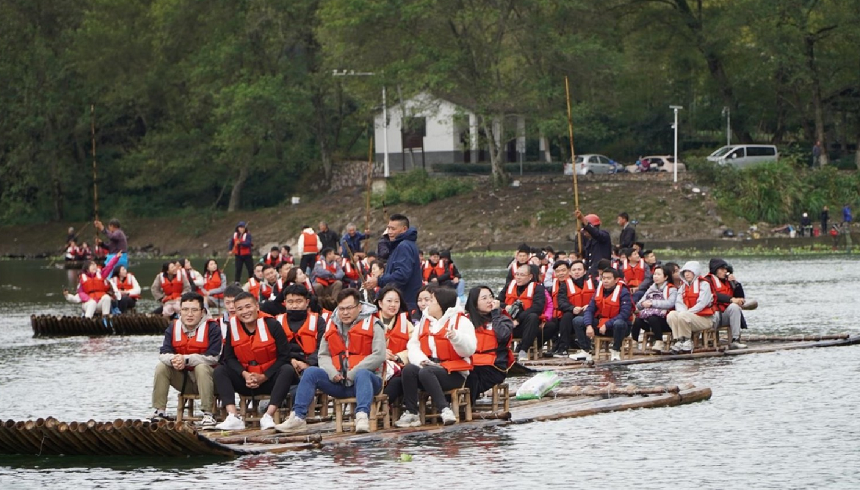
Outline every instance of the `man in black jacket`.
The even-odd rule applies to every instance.
[[[583,236],[584,261],[588,267],[588,274],[593,277],[597,278],[598,271],[597,264],[602,259],[612,260],[612,247],[611,238],[608,232],[600,229],[601,222],[599,216],[592,214],[584,216],[580,210],[575,210],[576,219],[583,225],[581,232]]]
[[[515,327],[513,331],[513,337],[522,339],[518,345],[518,360],[528,360],[528,350],[540,334],[540,318],[544,311],[546,306],[545,287],[535,281],[532,267],[526,263],[517,268],[513,279],[499,294],[499,301],[505,305],[505,309],[514,321]]]
[[[339,239],[340,238],[338,233],[330,230],[326,222],[322,221],[319,224],[319,230],[320,230],[317,234],[322,244],[322,248],[332,248],[333,250],[337,250]]]
[[[619,240],[621,248],[632,248],[636,240],[636,232],[634,227],[629,222],[629,216],[627,212],[621,212],[617,218],[617,222],[621,229],[620,239]]]

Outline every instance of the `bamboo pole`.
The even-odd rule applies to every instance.
[[[371,134],[370,138],[368,155],[367,186],[366,206],[365,227],[365,233],[370,229],[370,206],[372,190],[372,179],[373,159],[372,161],[373,153],[373,137]],[[369,240],[369,237],[365,239],[364,248],[366,252]]]
[[[573,130],[572,119],[572,114],[570,98],[569,81],[567,76],[565,76],[565,82],[567,109],[567,114],[569,134],[570,151],[572,168],[574,193],[575,203],[574,201],[576,211],[580,211],[579,203],[578,182],[575,164],[575,154]],[[584,255],[584,251],[582,247],[582,237],[579,230],[580,226],[577,226],[577,241],[579,254]]]
[[[96,150],[95,125],[94,104],[91,104],[91,131],[92,153],[93,164],[92,162],[93,175],[94,222],[99,220],[98,192],[97,185],[97,169]],[[98,232],[96,229],[95,238],[98,239]],[[95,241],[94,246],[95,248]]]

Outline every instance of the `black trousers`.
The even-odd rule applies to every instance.
[[[299,379],[295,370],[291,364],[285,364],[270,378],[256,389],[247,388],[245,380],[240,374],[225,365],[218,365],[213,373],[214,383],[218,397],[225,406],[236,404],[235,393],[247,396],[270,395],[270,405],[280,407],[288,395],[292,385],[297,384]]]
[[[473,405],[479,394],[484,392],[496,385],[501,383],[506,379],[507,373],[492,366],[475,366],[467,378],[465,386],[470,389],[470,394]]]
[[[390,403],[394,404],[397,399],[403,397],[403,387],[402,376],[397,376],[390,379],[385,386],[382,392],[387,395]]]
[[[137,299],[133,298],[129,296],[124,296],[116,303],[121,313],[125,313],[129,310],[135,307]]]
[[[301,255],[300,264],[300,269],[308,275],[309,275],[314,267],[316,260],[317,254],[314,253],[310,254],[305,254]]]
[[[253,275],[254,264],[252,255],[235,255],[235,270],[234,280],[238,283],[242,284],[241,278],[243,264],[247,270],[249,280]]]
[[[513,337],[522,339],[517,348],[520,351],[527,351],[533,344],[536,338],[540,335],[539,323],[539,316],[534,313],[521,313],[517,319],[519,323],[513,330]]]
[[[420,388],[429,394],[435,409],[439,412],[449,406],[445,397],[444,392],[464,386],[465,378],[458,372],[448,373],[442,366],[428,366],[420,367],[409,363],[403,369],[401,374],[404,404],[406,410],[414,414],[418,414],[418,392]]]
[[[634,341],[638,341],[640,331],[646,331],[654,333],[654,341],[662,340],[664,332],[669,332],[670,328],[665,318],[657,315],[644,319],[638,318],[634,321],[631,331],[631,335]]]

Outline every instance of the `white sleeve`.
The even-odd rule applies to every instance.
[[[474,354],[476,350],[477,344],[476,336],[472,322],[462,316],[458,315],[454,338],[449,339],[456,353],[464,358],[468,357]]]

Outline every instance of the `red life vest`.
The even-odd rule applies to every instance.
[[[127,271],[127,275],[125,280],[120,280],[118,276],[114,276],[111,281],[116,288],[120,293],[124,293],[130,291],[134,289],[134,284],[132,279],[134,278],[133,274]],[[131,298],[137,299],[141,298],[139,294],[130,295]]]
[[[184,332],[182,324],[179,320],[174,320],[173,327],[172,346],[174,353],[185,356],[195,354],[205,354],[209,347],[208,331],[211,321],[205,322],[203,326],[197,328],[196,333],[190,337],[183,335]],[[195,367],[186,366],[186,371],[193,371]]]
[[[407,344],[409,340],[409,327],[411,323],[408,315],[405,311],[397,315],[390,329],[386,329],[387,348],[394,353],[398,353],[407,349]]]
[[[258,281],[255,277],[251,276],[247,283],[248,288],[248,292],[260,301],[260,293],[262,282]]]
[[[246,241],[247,237],[247,232],[243,233],[240,238],[238,232],[234,232],[232,240],[233,240],[233,253],[240,256],[251,255],[252,251],[251,247],[239,245],[242,242]]]
[[[611,294],[607,297],[603,295],[603,287],[602,283],[598,286],[593,299],[595,303],[595,317],[600,319],[596,328],[603,326],[608,320],[615,317],[620,313],[621,305],[620,292],[625,285],[620,282],[618,282]]]
[[[176,274],[172,280],[168,280],[166,273],[161,273],[160,282],[163,294],[162,302],[166,302],[180,298],[183,292],[183,273],[180,272]]]
[[[594,283],[591,278],[585,280],[581,289],[574,283],[573,279],[569,277],[565,282],[566,286],[568,300],[572,307],[586,307],[594,295],[595,291]],[[554,279],[552,287],[552,302],[554,306],[554,318],[562,318],[563,312],[558,309],[558,297],[559,283],[558,279]]]
[[[309,278],[306,278],[306,280],[303,285],[304,285],[309,292],[313,295],[315,294],[315,290],[314,290]]]
[[[102,278],[101,274],[101,270],[98,270],[94,276],[90,276],[86,273],[82,273],[80,276],[80,282],[82,290],[93,300],[97,302],[110,291],[110,287],[105,279]]]
[[[326,324],[328,323],[329,319],[331,316],[332,311],[325,309],[323,309],[321,313],[321,316]]]
[[[204,286],[203,285],[203,289],[210,291],[219,288],[222,284],[222,278],[220,270],[217,270],[211,273],[206,271]],[[223,293],[219,293],[211,295],[214,298],[223,298]]]
[[[330,354],[335,369],[342,372],[342,367],[352,369],[373,352],[374,323],[377,319],[371,315],[351,327],[348,332],[348,348],[344,341],[336,325],[329,319],[324,337],[328,344]]]
[[[320,252],[319,248],[317,243],[318,237],[313,231],[303,231],[302,233],[304,238],[303,242],[303,246],[304,250],[300,253],[305,254],[316,254]]]
[[[698,300],[700,289],[700,283],[708,281],[702,277],[698,277],[694,280],[692,285],[685,285],[682,297],[683,301],[687,308],[691,308],[695,306]],[[695,314],[701,316],[710,316],[714,314],[714,310],[711,305],[710,305]]]
[[[429,261],[422,267],[423,281],[428,282],[434,278],[438,278],[446,274],[446,267],[444,261],[440,260],[434,267]]]
[[[274,337],[270,334],[264,316],[256,319],[256,331],[250,335],[239,325],[235,317],[230,319],[231,343],[236,356],[245,371],[252,373],[263,373],[274,364],[278,356],[277,347]]]
[[[283,260],[279,254],[277,257],[273,257],[271,251],[264,256],[263,263],[268,265],[275,266]]]
[[[636,288],[641,284],[645,277],[645,264],[643,259],[640,259],[638,263],[631,265],[626,258],[623,263],[622,271],[624,276],[625,282],[632,288]]]
[[[303,324],[297,332],[293,332],[288,323],[286,313],[278,315],[276,319],[282,326],[288,340],[295,341],[306,355],[310,355],[317,350],[317,339],[319,315],[309,312]]]
[[[532,306],[536,282],[532,281],[526,286],[521,294],[517,295],[517,285],[515,280],[512,280],[507,289],[505,299],[505,305],[512,305],[516,300],[520,300],[523,305],[523,310],[527,310]]]
[[[274,287],[270,285],[265,281],[261,281],[259,291],[260,294],[259,299],[261,302],[273,299],[272,296],[274,292]]]
[[[352,264],[348,258],[344,257],[341,262],[341,266],[344,272],[344,278],[353,281],[359,280],[359,276],[358,272],[352,265]]]
[[[315,281],[325,287],[331,286],[333,284],[338,280],[334,278],[329,278],[315,277]],[[333,274],[335,274],[337,269],[335,263],[328,264],[324,259],[316,263],[317,265],[321,265],[327,270]]]
[[[514,356],[511,348],[512,336],[508,336],[508,342],[504,345],[500,346],[491,322],[475,328],[475,332],[477,343],[476,352],[471,357],[471,361],[474,366],[495,366],[498,359],[501,354],[507,351],[507,358],[506,369],[509,369],[514,363]]]
[[[443,326],[435,333],[430,333],[430,319],[426,317],[419,327],[418,337],[422,352],[430,358],[438,363],[450,373],[460,371],[471,371],[473,366],[469,357],[463,358],[457,353],[450,341],[446,336],[447,329],[451,322],[454,322],[453,329],[457,329],[460,321],[471,321],[461,312],[452,318],[449,318]],[[431,338],[433,339],[432,345]]]
[[[723,294],[733,298],[734,292],[733,288],[728,280],[720,280],[715,274],[710,274],[706,276],[714,294],[714,300],[713,305],[716,310],[722,312],[726,310],[731,303],[722,303],[717,300],[717,294]]]

